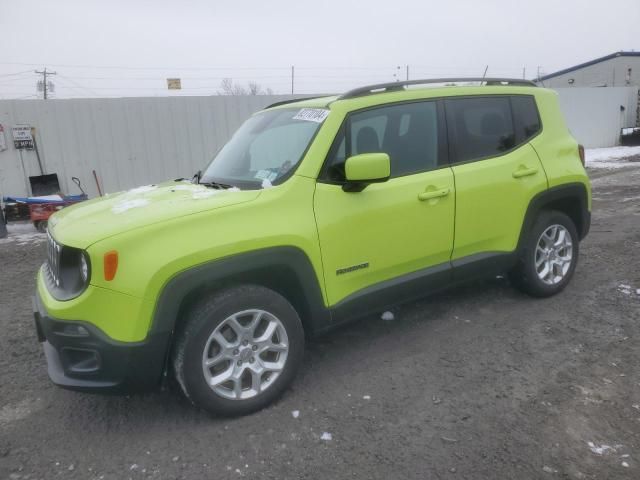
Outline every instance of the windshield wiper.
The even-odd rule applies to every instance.
[[[202,177],[202,171],[198,170],[192,178],[192,183],[201,185],[212,188],[221,189],[228,189],[233,188],[233,185],[226,184],[218,182],[213,181],[203,182],[200,181]]]
[[[201,185],[208,187],[219,189],[226,189],[233,188],[233,185],[226,184],[212,181],[208,181],[210,182],[197,182]]]

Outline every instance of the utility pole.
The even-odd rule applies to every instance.
[[[47,76],[55,75],[58,73],[56,72],[47,71],[46,67],[41,71],[37,71],[36,69],[35,73],[43,76],[42,85],[44,86],[42,87],[43,93],[43,98],[45,101],[48,97],[48,91],[52,85],[49,85],[50,81],[48,83]]]
[[[409,65],[406,65],[406,81],[409,81]]]
[[[291,69],[291,93],[293,96],[294,92],[294,67],[292,64]]]

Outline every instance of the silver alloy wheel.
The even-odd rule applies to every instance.
[[[227,399],[240,400],[251,398],[261,393],[271,386],[280,375],[286,363],[289,349],[289,343],[286,331],[281,321],[274,315],[264,310],[252,309],[235,313],[224,320],[211,334],[203,351],[202,362],[203,373],[210,388],[218,395]]]
[[[571,236],[568,230],[564,226],[557,224],[547,227],[538,240],[535,252],[535,267],[538,277],[545,283],[549,285],[555,285],[562,281],[571,267],[571,263],[573,259],[573,246]]]

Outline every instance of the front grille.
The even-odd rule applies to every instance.
[[[47,271],[51,281],[52,281],[56,287],[61,287],[60,267],[60,263],[62,250],[62,246],[52,237],[47,229]]]

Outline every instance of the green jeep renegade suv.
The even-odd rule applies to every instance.
[[[158,387],[167,376],[175,378],[188,398],[202,409],[225,415],[247,414],[268,405],[289,386],[302,360],[305,338],[355,319],[474,278],[506,272],[514,285],[530,295],[545,297],[561,291],[570,281],[578,260],[579,244],[590,228],[591,188],[583,164],[583,151],[566,128],[555,93],[518,79],[441,79],[377,85],[356,89],[341,95],[275,104],[249,118],[203,172],[190,181],[176,180],[109,195],[61,211],[50,219],[48,235],[48,259],[39,271],[34,309],[39,339],[43,342],[51,380],[62,387],[87,391],[139,391]]]

